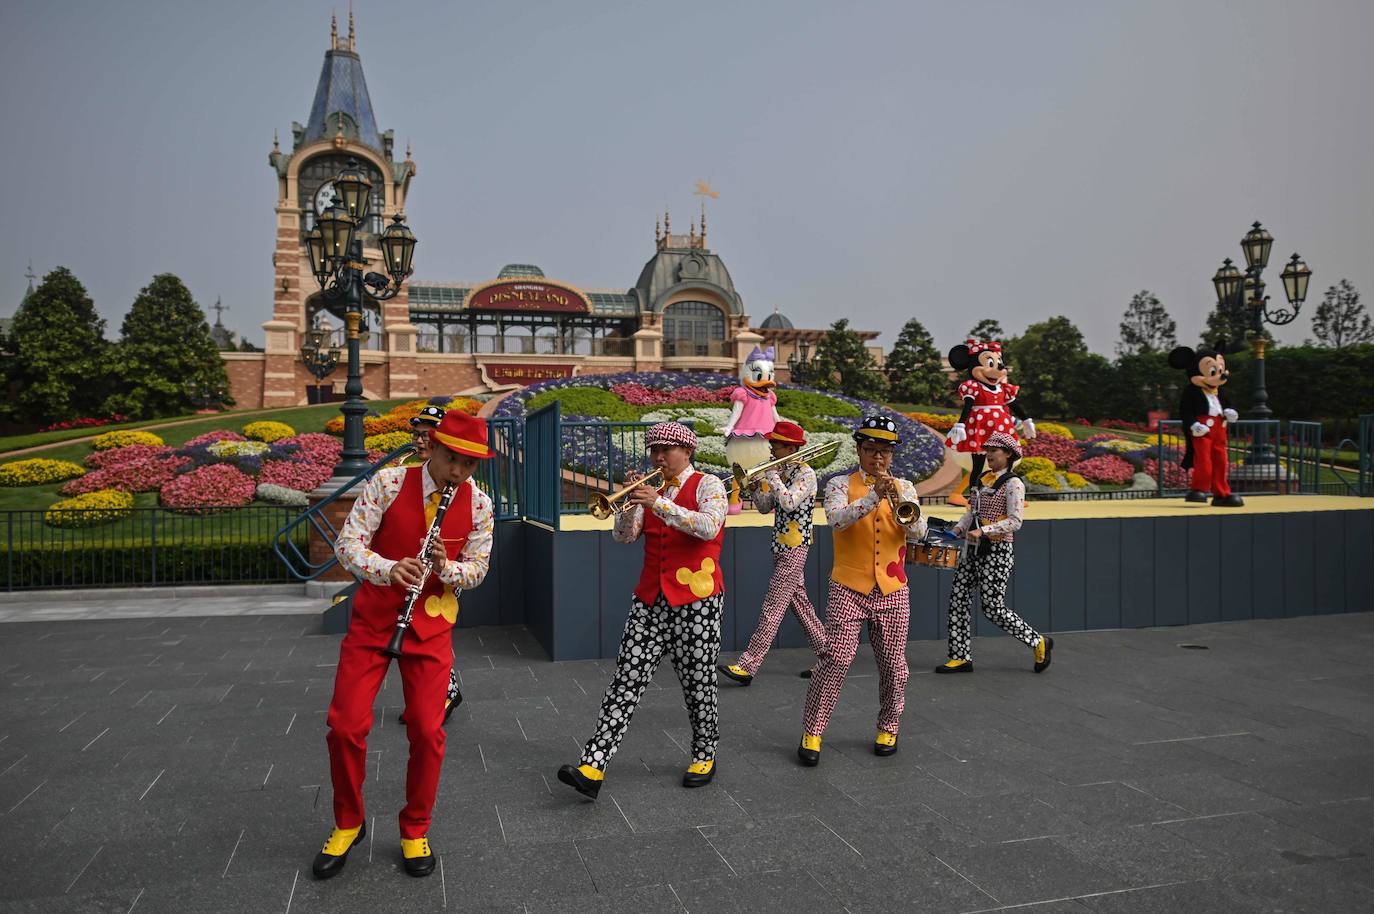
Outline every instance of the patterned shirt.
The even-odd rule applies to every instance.
[[[728,496],[722,481],[711,473],[703,474],[696,491],[698,510],[690,511],[671,500],[695,471],[689,464],[660,494],[651,509],[668,526],[706,541],[714,539],[724,524],[728,509]],[[643,507],[634,504],[616,516],[612,532],[613,539],[622,543],[633,543],[643,532]]]
[[[758,486],[753,495],[754,504],[760,513],[774,512],[774,534],[772,540],[772,553],[777,554],[799,546],[809,546],[812,541],[812,512],[817,491],[817,480],[815,470],[806,464],[793,464],[784,468],[785,478],[775,469],[764,473],[765,486]]]
[[[863,482],[870,487],[869,492],[862,498],[852,503],[848,502],[849,473],[831,479],[825,490],[824,507],[828,524],[836,530],[845,530],[877,508],[880,501],[875,485],[876,479],[864,473]],[[923,512],[907,529],[907,542],[916,542],[924,538],[927,531],[927,522]],[[906,479],[896,478],[900,500],[918,502],[918,496],[914,485]]]
[[[1014,532],[1021,528],[1024,517],[1025,486],[1021,478],[1015,474],[994,493],[991,487],[998,477],[989,471],[982,478],[982,484],[977,491],[977,500],[981,532],[998,542],[1014,542]],[[970,506],[955,526],[956,533],[964,534],[973,524],[973,498],[970,497]]]
[[[383,514],[399,494],[408,469],[401,467],[389,467],[379,471],[366,483],[336,540],[336,552],[341,563],[355,576],[383,586],[391,584],[390,573],[396,562],[371,551],[369,547],[373,536],[380,526]],[[494,514],[492,502],[474,483],[472,487],[472,527],[458,559],[447,561],[437,572],[438,579],[458,589],[470,589],[479,585],[487,574],[493,538]],[[439,489],[428,470],[427,462],[421,471],[423,497],[427,500]],[[421,543],[417,542],[414,551],[418,555]]]

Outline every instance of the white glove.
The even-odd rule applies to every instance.
[[[1201,437],[1206,436],[1209,430],[1207,426],[1200,422],[1195,422],[1191,425],[1190,430],[1195,437]]]
[[[1036,436],[1036,432],[1033,420],[1027,418],[1018,422],[1018,428],[1022,436],[1027,440],[1033,440]]]
[[[1231,408],[1227,408],[1223,410],[1223,416],[1228,423],[1234,423],[1238,421],[1238,415],[1237,411]]]
[[[948,439],[952,444],[957,445],[967,440],[967,432],[964,424],[961,422],[952,426],[949,432]]]

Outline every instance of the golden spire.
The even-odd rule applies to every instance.
[[[335,13],[331,13],[331,50],[338,50],[338,39],[337,16]]]
[[[355,33],[354,18],[352,6],[352,0],[350,0],[349,7],[349,23],[348,46],[348,50],[352,51],[356,51]]]

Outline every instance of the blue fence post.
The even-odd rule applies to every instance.
[[[530,414],[525,421],[525,487],[524,499],[527,505],[526,516],[558,530],[561,505],[561,403],[556,399],[547,406]]]

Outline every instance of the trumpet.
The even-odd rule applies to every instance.
[[[768,471],[781,468],[792,463],[799,463],[817,459],[834,453],[839,447],[839,440],[807,445],[790,455],[760,464],[746,471],[739,463],[732,463],[732,473],[738,488],[742,491],[760,480]]]
[[[625,508],[624,498],[637,487],[641,485],[651,485],[660,491],[664,488],[664,477],[662,468],[658,468],[636,482],[608,495],[601,493],[596,493],[589,498],[588,507],[589,511],[595,518],[603,520],[622,512]]]
[[[894,517],[900,525],[906,526],[916,521],[920,516],[921,510],[918,502],[901,500],[896,492],[894,480],[894,488],[888,498]],[[891,480],[891,476],[886,477]]]

